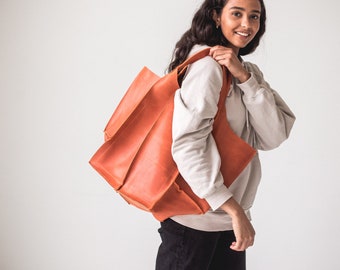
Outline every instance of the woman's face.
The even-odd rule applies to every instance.
[[[255,36],[260,28],[260,24],[261,6],[259,0],[228,0],[220,15],[215,15],[215,20],[217,24],[221,27],[222,32],[224,36],[229,42],[231,47],[237,55],[239,50],[239,49],[247,46]]]

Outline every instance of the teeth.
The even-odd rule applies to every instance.
[[[240,32],[235,32],[238,34],[245,37],[247,37],[251,34]]]

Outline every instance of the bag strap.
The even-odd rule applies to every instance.
[[[179,73],[189,65],[204,57],[209,55],[210,51],[210,48],[206,48],[196,53],[192,56],[187,59],[181,64],[176,68]]]
[[[192,56],[187,59],[174,70],[174,72],[178,74],[178,78],[181,78],[184,74],[185,73],[188,66],[189,65],[209,55],[210,51],[211,48],[206,48],[196,53]],[[231,79],[231,75],[230,73],[225,66],[220,66],[222,67],[223,79],[223,83],[220,94],[218,105],[219,110],[223,109],[225,105],[225,101],[227,96],[230,89]]]
[[[222,68],[223,80],[222,87],[220,93],[220,97],[218,103],[218,110],[221,111],[225,111],[224,113],[226,114],[225,106],[225,102],[229,92],[232,79],[232,77],[230,73],[225,66],[221,66]]]

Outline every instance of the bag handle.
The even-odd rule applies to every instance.
[[[184,69],[189,65],[195,62],[200,59],[205,57],[209,55],[210,51],[210,48],[206,48],[196,53],[192,56],[187,59],[181,64],[176,68],[179,73],[181,74],[183,69]]]
[[[177,72],[178,76],[178,78],[182,78],[188,66],[189,65],[209,55],[211,47],[202,50],[196,53],[192,56],[187,59],[174,70],[174,72]],[[231,82],[231,75],[230,73],[225,66],[220,66],[222,67],[223,79],[223,83],[220,94],[220,98],[218,103],[218,107],[220,111],[225,105],[225,101],[229,91]]]
[[[196,53],[192,56],[188,58],[181,64],[175,68],[174,72],[177,73],[178,78],[180,79],[179,81],[183,78],[186,71],[189,65],[209,55],[210,51],[210,48],[206,48]]]
[[[218,107],[219,111],[224,111],[225,115],[227,113],[225,109],[225,102],[229,92],[232,79],[232,77],[230,73],[226,67],[225,66],[221,66],[222,68],[222,72],[223,80],[222,87],[220,92],[220,96],[218,104]]]

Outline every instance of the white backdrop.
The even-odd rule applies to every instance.
[[[157,232],[158,224],[150,215],[127,205],[88,164],[89,159],[102,142],[102,131],[109,117],[135,75],[145,64],[161,76],[169,61],[175,43],[189,26],[193,13],[201,2],[197,0],[146,1],[72,0],[0,0],[0,179],[0,270],[98,270],[149,270],[154,268],[155,257],[160,240]],[[338,71],[340,39],[338,32],[340,3],[335,0],[316,2],[305,0],[267,1],[268,29],[263,42],[255,54],[247,58],[260,66],[273,88],[277,89],[296,114],[297,120],[290,139],[274,151],[261,153],[264,175],[253,211],[254,225],[257,232],[256,245],[248,250],[248,270],[299,270],[340,269],[340,224],[339,211],[340,203],[339,142],[340,132]]]

